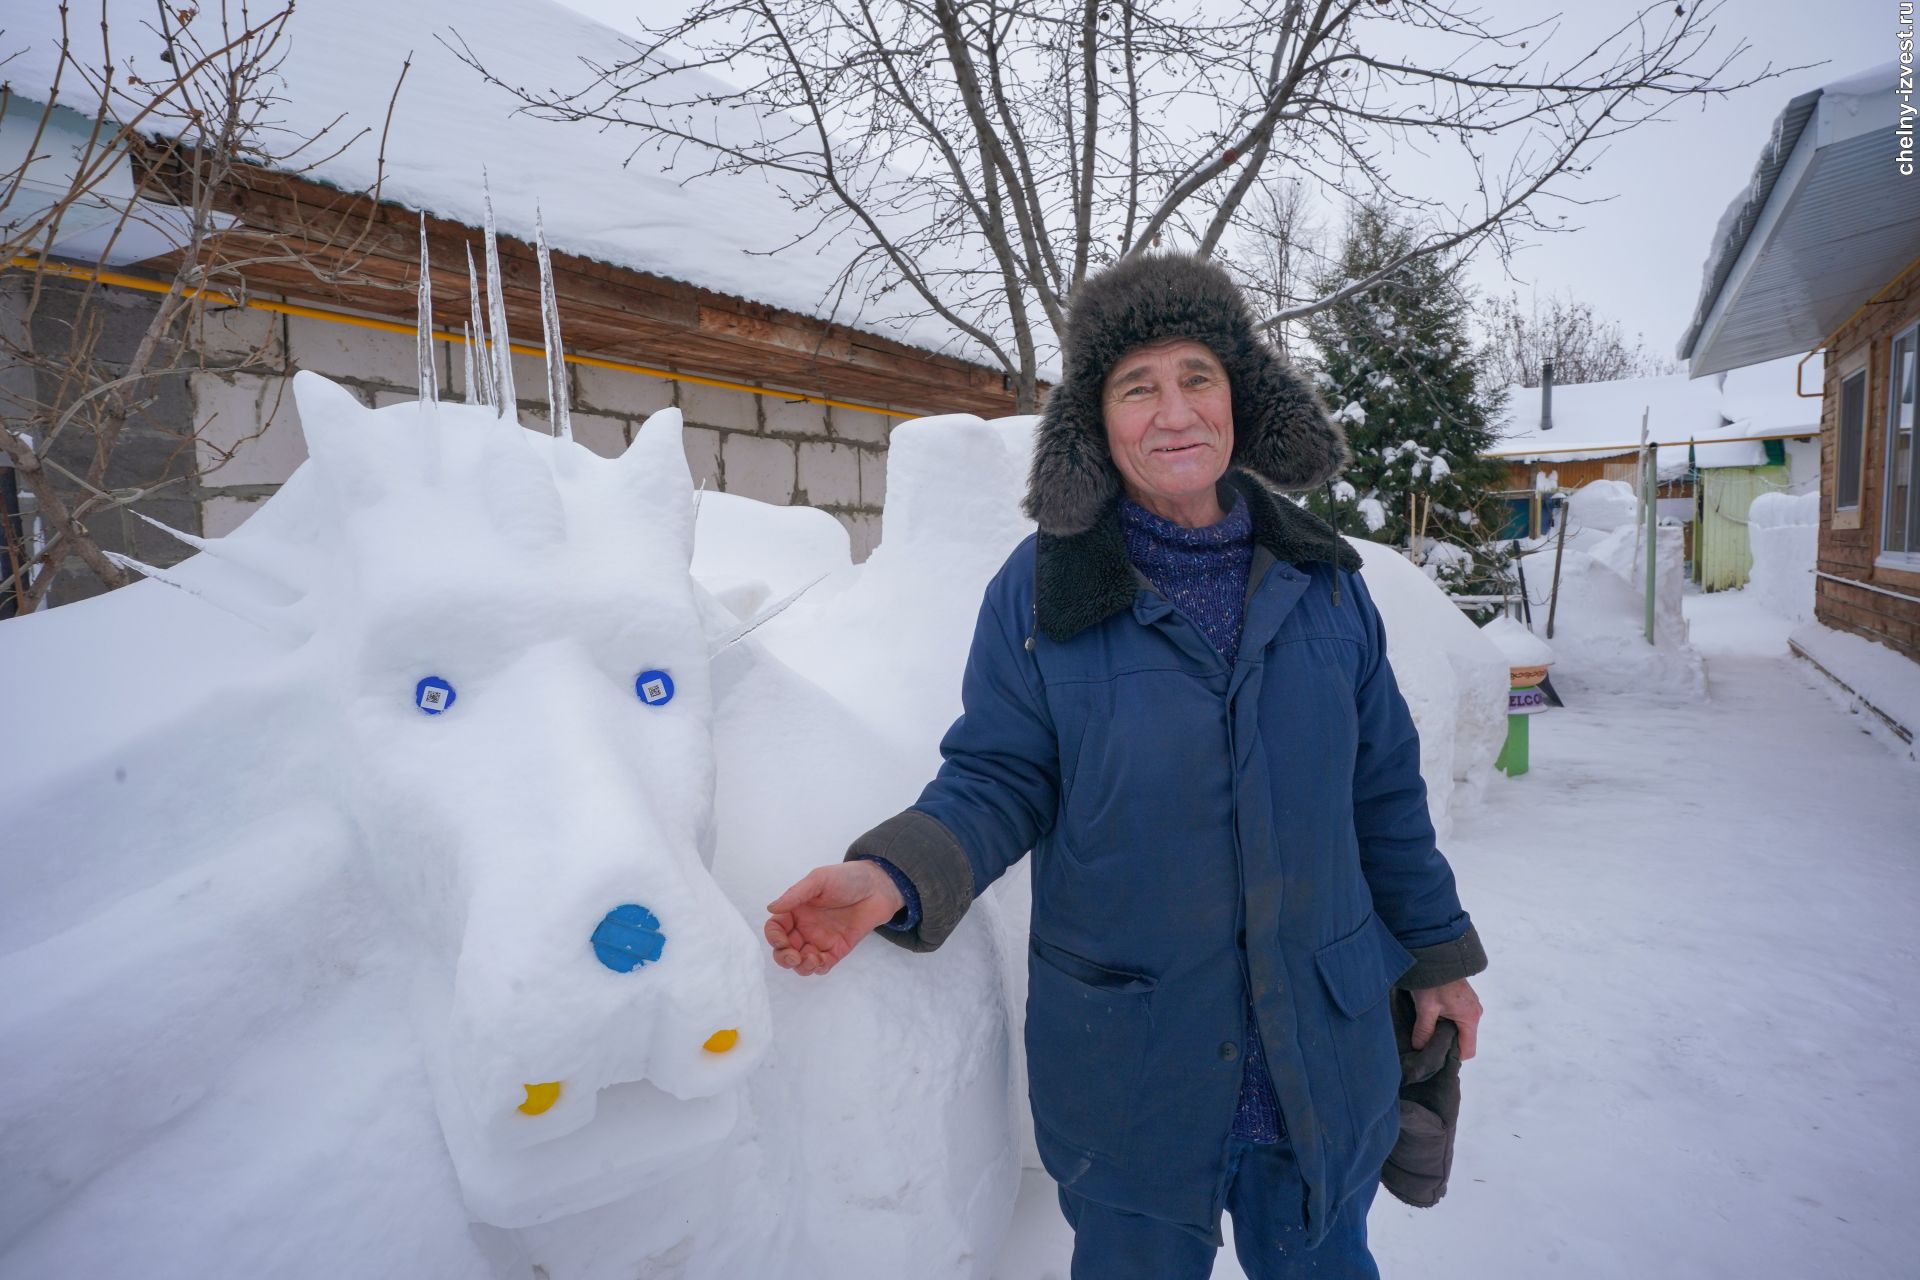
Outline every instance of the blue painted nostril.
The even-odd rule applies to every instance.
[[[660,931],[658,919],[647,909],[636,904],[624,904],[610,911],[591,934],[591,942],[596,956],[603,965],[617,972],[625,973],[660,958],[664,948],[665,937]]]

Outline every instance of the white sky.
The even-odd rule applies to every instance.
[[[1718,14],[1721,48],[1743,35],[1753,49],[1735,69],[1825,62],[1723,98],[1685,105],[1669,117],[1615,140],[1577,189],[1582,197],[1613,195],[1606,204],[1566,209],[1573,231],[1542,237],[1514,260],[1515,281],[1506,281],[1491,254],[1475,264],[1474,280],[1488,291],[1571,292],[1644,339],[1655,354],[1669,357],[1691,316],[1714,226],[1728,201],[1745,186],[1777,112],[1796,94],[1893,57],[1897,4],[1890,0],[1730,0]],[[566,5],[622,31],[634,31],[633,15],[644,12],[656,24],[685,9],[684,0],[560,0]],[[1640,7],[1620,0],[1591,0],[1585,8],[1569,11],[1561,34],[1550,47],[1571,50],[1575,35],[1617,23]],[[1534,20],[1549,9],[1523,0],[1484,0],[1485,11]]]

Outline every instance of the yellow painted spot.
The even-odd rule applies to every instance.
[[[539,1115],[550,1109],[558,1099],[561,1091],[561,1082],[525,1084],[526,1100],[517,1108],[520,1112],[530,1115]]]
[[[705,1050],[717,1054],[724,1053],[734,1048],[738,1041],[738,1032],[734,1029],[723,1029],[715,1033],[706,1040],[703,1046]]]

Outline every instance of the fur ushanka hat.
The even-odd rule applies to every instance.
[[[1072,294],[1062,353],[1063,379],[1051,392],[1039,423],[1024,510],[1045,533],[1064,537],[1087,531],[1123,489],[1108,446],[1101,408],[1104,379],[1123,355],[1136,348],[1173,339],[1191,339],[1208,347],[1222,363],[1231,385],[1234,439],[1231,463],[1279,489],[1311,488],[1341,473],[1349,457],[1344,435],[1308,384],[1256,333],[1246,300],[1226,272],[1212,262],[1186,254],[1142,254],[1126,259],[1082,283]]]

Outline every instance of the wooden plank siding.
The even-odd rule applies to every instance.
[[[1880,546],[1888,445],[1886,437],[1892,338],[1920,317],[1920,260],[1914,261],[1870,303],[1837,330],[1827,349],[1821,423],[1821,506],[1818,563],[1820,572],[1920,598],[1920,574],[1874,566]],[[1827,578],[1816,580],[1815,614],[1820,623],[1885,643],[1920,663],[1920,601],[1902,599]],[[1835,491],[1841,380],[1859,369],[1862,357],[1868,370],[1861,470],[1862,486],[1858,516],[1836,522]]]
[[[970,412],[996,417],[1015,411],[1012,387],[997,371],[880,336],[660,276],[554,250],[551,256],[567,348],[666,370],[913,412]],[[295,176],[244,167],[216,196],[216,205],[241,223],[218,237],[214,250],[240,267],[250,291],[411,323],[415,314],[420,214]],[[435,318],[456,331],[468,313],[467,248],[481,261],[481,234],[459,222],[426,216]],[[508,326],[516,341],[539,344],[541,328],[536,256],[532,244],[502,236],[499,242]],[[155,178],[176,193],[187,191],[187,174],[161,168]],[[151,264],[170,271],[170,257]]]
[[[1636,467],[1631,450],[1622,455],[1600,458],[1559,459],[1550,456],[1535,460],[1507,460],[1508,488],[1530,490],[1534,488],[1535,473],[1556,473],[1559,488],[1572,491],[1598,479],[1624,479],[1632,484]],[[1627,471],[1626,475],[1616,475],[1609,468],[1620,464],[1623,456]]]

